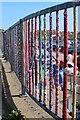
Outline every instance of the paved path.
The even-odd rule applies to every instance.
[[[5,72],[6,76],[6,80],[4,80],[3,87],[4,87],[6,99],[7,99],[9,104],[14,108],[16,107],[20,110],[22,115],[24,115],[25,118],[52,118],[52,116],[51,116],[46,112],[32,100],[29,96],[28,94],[26,97],[20,97],[21,91],[21,84],[18,79],[15,73],[13,72],[11,72],[11,70],[9,62],[8,62],[4,60],[2,60],[3,65]],[[13,104],[14,102],[15,104],[15,105]],[[11,98],[10,96],[11,94]]]

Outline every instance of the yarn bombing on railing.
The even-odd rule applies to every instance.
[[[57,119],[62,119],[67,120],[69,116],[71,119],[76,119],[76,91],[77,71],[77,44],[76,21],[77,23],[76,14],[76,7],[80,6],[80,2],[69,2],[54,6],[53,6],[29,15],[20,20],[15,24],[5,31],[3,33],[4,57],[10,62],[11,66],[11,72],[14,71],[19,79],[21,83],[22,93],[23,97],[26,93],[30,95],[30,97],[34,100],[54,118]],[[60,20],[59,13],[63,11],[64,11],[64,16],[63,14],[64,20],[64,36],[63,34],[64,42],[64,53],[61,53],[64,55],[63,62],[64,60],[63,65],[64,65],[62,73],[63,81],[62,80],[60,84],[60,78],[59,76],[61,71],[60,70],[59,66],[60,60],[59,44],[60,40],[59,37],[60,31],[59,33],[60,28],[59,23],[60,25]],[[68,19],[70,19],[68,16],[68,10],[69,8],[73,8],[74,38],[74,56],[70,55],[68,55]],[[71,94],[70,94],[73,99],[70,104],[72,105],[72,116],[70,116],[67,110],[69,109],[68,107],[69,105],[67,104],[69,100],[68,89],[68,81],[69,83],[68,77],[70,72],[72,72],[75,74],[71,74],[73,78],[73,90]],[[56,52],[55,52],[53,47],[54,43],[53,34],[53,29],[56,29],[55,33],[56,35],[56,40],[55,44],[56,48]],[[68,64],[70,62],[74,63],[73,68],[73,72],[69,69]],[[53,19],[55,18],[53,14],[55,13],[57,19]],[[55,22],[56,22],[56,28],[53,27]],[[62,88],[64,89],[61,89],[61,83],[62,84]],[[54,71],[54,67],[55,65],[55,69]],[[56,58],[54,56],[55,54]]]

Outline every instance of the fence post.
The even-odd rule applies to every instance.
[[[2,63],[0,59],[0,120],[2,117]]]
[[[47,42],[46,37],[46,14],[44,14],[44,104],[46,107],[47,101],[47,51],[46,53],[47,49],[46,42],[47,44],[46,40]]]
[[[35,51],[34,50],[34,25],[33,21],[34,22],[32,17],[31,24],[31,41],[32,45],[31,56],[33,56],[32,69],[32,94],[34,97],[34,86],[35,74],[35,70],[34,59],[34,55],[33,55]]]
[[[26,87],[28,91],[28,84],[29,86],[28,79],[29,81],[28,74],[29,65],[28,52],[28,23],[26,19],[26,73],[27,71],[26,76],[26,83],[27,81]]]
[[[5,43],[4,36],[5,32],[3,32],[3,52],[5,58]]]
[[[73,109],[72,114],[72,118],[73,120],[76,119],[76,82],[77,74],[76,70],[77,62],[77,40],[76,27],[77,27],[76,20],[76,7],[73,8],[74,18],[74,24],[73,22],[74,26],[74,69],[73,82],[73,108],[72,106]]]
[[[23,65],[24,61],[23,50],[23,38],[22,31],[23,33],[22,26],[22,19],[20,19],[20,31],[21,43],[21,79],[22,91],[22,96],[25,96],[25,92],[24,79],[24,63]]]
[[[31,23],[30,25],[30,20],[29,18],[28,25],[28,55],[29,61],[29,65],[30,67],[31,56],[31,44],[30,33],[31,35],[30,31],[30,27]],[[29,67],[28,73],[29,71],[29,92],[32,93],[32,72]]]
[[[52,52],[53,48],[52,43],[52,13],[50,13],[50,42],[49,40],[50,46],[50,72],[49,70],[50,74],[50,96],[49,105],[49,109],[52,110],[53,100],[53,69],[52,56]]]
[[[39,16],[39,102],[42,102],[42,40],[41,35],[42,37],[41,30],[41,16]]]
[[[59,107],[59,11],[57,9],[56,14],[56,39],[57,37],[56,42],[56,99],[55,112],[58,117]]]
[[[37,44],[38,46],[37,41],[38,43],[37,38],[37,15],[35,18],[35,96],[37,100],[38,98],[38,67],[37,54],[38,50],[37,52],[38,49],[36,48],[38,47]]]
[[[9,28],[10,36],[10,59],[11,71],[11,73],[13,69],[12,68],[12,60],[11,49],[11,27]]]
[[[64,70],[67,66],[68,67],[67,61],[68,51],[68,22],[67,15],[68,17],[67,13],[67,9],[65,9],[64,14]],[[67,100],[68,96],[67,98],[68,92],[67,90],[68,86],[68,74],[64,73],[64,81],[63,94],[63,119],[66,120],[67,118]]]

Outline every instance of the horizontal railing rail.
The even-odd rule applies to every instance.
[[[69,2],[58,5],[44,9],[40,11],[33,13],[21,19],[20,20],[20,21],[16,22],[15,24],[10,27],[10,29],[14,27],[20,23],[21,20],[21,22],[22,22],[26,20],[31,19],[37,16],[42,16],[40,15],[46,14],[52,12],[56,12],[54,11],[66,9],[73,7],[80,6],[80,1],[78,2]]]

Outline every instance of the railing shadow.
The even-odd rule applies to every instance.
[[[16,97],[14,96],[16,95],[12,96],[9,88],[9,84],[8,84],[5,72],[3,65],[2,66],[2,70],[3,80],[2,87],[3,85],[3,89],[4,101],[5,99],[7,109],[10,111],[14,109],[15,110],[17,110],[17,107],[16,107],[14,102],[12,98],[12,97]],[[19,97],[18,95],[17,97]]]

